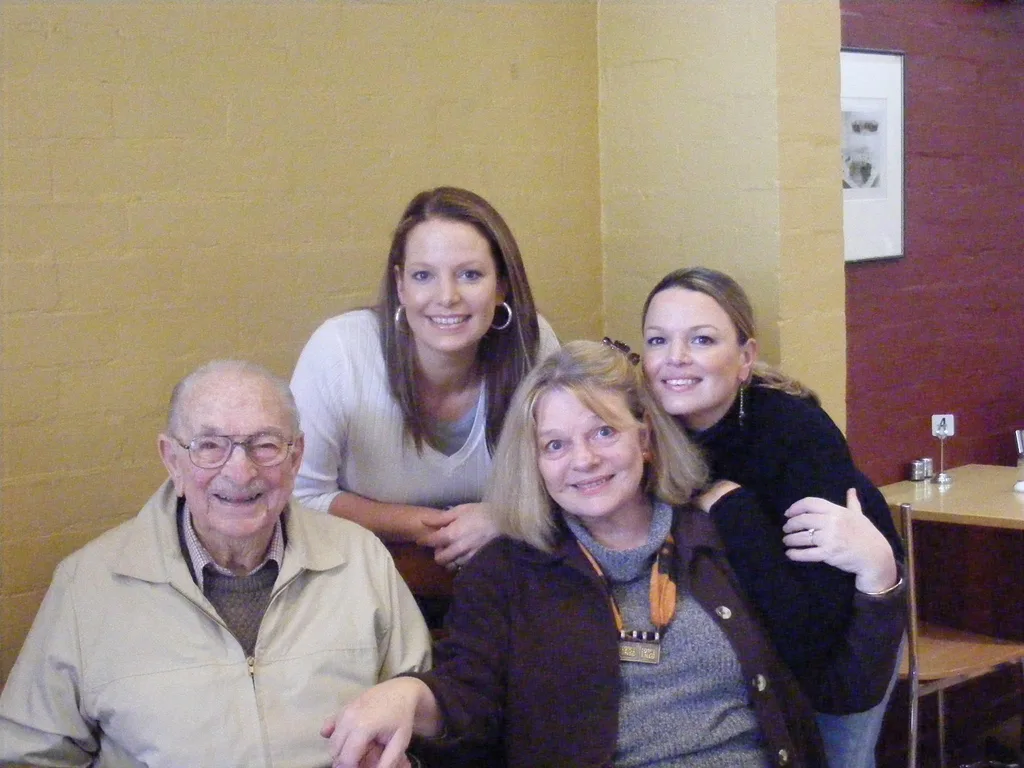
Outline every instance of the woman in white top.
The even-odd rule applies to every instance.
[[[537,313],[516,241],[501,216],[481,197],[463,189],[443,187],[419,193],[408,205],[394,233],[377,307],[348,312],[328,320],[312,335],[297,363],[291,384],[299,409],[307,446],[294,493],[305,505],[361,523],[388,542],[412,542],[432,549],[435,562],[452,570],[461,565],[498,532],[480,503],[490,471],[492,452],[514,389],[536,360],[558,346],[552,329]]]

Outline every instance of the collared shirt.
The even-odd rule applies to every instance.
[[[227,576],[236,576],[231,571],[217,564],[199,539],[194,527],[187,503],[182,505],[183,518],[181,527],[188,555],[196,582],[200,589],[204,591],[204,570],[208,565],[217,573]],[[267,565],[269,561],[274,561],[279,569],[283,563],[285,547],[282,522],[280,516],[275,525],[271,540],[263,560],[251,573],[256,573]]]

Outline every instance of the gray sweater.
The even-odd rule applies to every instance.
[[[615,764],[617,768],[764,768],[769,765],[754,712],[749,706],[741,670],[729,642],[710,616],[686,593],[685,585],[679,583],[676,613],[661,642],[661,661],[657,665],[621,662],[623,693],[620,700],[619,731]],[[647,543],[636,549],[621,551],[607,549],[594,540],[577,519],[565,515],[569,528],[599,562],[612,586],[612,591],[621,612],[626,630],[652,630],[649,594],[650,573],[655,555],[670,530],[673,510],[667,505],[657,502]]]

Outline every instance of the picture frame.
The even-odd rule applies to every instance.
[[[844,258],[846,262],[898,258],[904,255],[904,57],[902,52],[842,47],[840,54],[841,142],[843,196]]]

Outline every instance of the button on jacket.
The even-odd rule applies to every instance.
[[[437,668],[420,676],[432,688],[444,717],[446,736],[441,742],[465,747],[491,746],[490,760],[476,756],[471,764],[531,768],[605,768],[612,765],[617,739],[620,680],[616,628],[604,587],[567,530],[562,529],[554,553],[544,553],[518,541],[500,538],[479,552],[458,576],[447,624],[449,635],[437,648]],[[791,674],[781,663],[742,595],[710,518],[689,505],[675,510],[674,531],[678,549],[677,582],[717,621],[735,651],[765,741],[766,753],[774,765],[825,766],[812,712]]]

